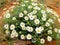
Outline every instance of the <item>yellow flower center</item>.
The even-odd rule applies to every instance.
[[[30,36],[27,37],[30,38]]]
[[[40,30],[37,31],[40,32]]]

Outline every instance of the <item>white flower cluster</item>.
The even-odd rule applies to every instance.
[[[29,34],[26,36],[22,34],[20,37],[21,39],[25,39],[25,38],[29,40],[32,39],[32,35],[30,34]]]
[[[36,30],[36,33],[40,34],[44,29],[44,27],[38,27],[34,30]]]
[[[12,38],[18,37],[18,32],[17,34],[16,30],[12,30],[11,37]]]
[[[52,9],[46,8],[46,9],[42,9],[42,7],[44,7],[43,4],[37,4],[38,3],[32,2],[31,5],[29,5],[27,6],[27,9],[22,8],[26,6],[26,4],[22,4],[20,6],[22,6],[21,10],[23,10],[23,11],[20,11],[19,15],[18,15],[15,17],[15,16],[13,16],[8,12],[5,14],[5,17],[6,19],[9,19],[7,24],[4,25],[4,28],[6,29],[6,34],[10,34],[10,37],[13,38],[20,36],[21,39],[27,39],[27,40],[30,40],[33,39],[33,36],[36,36],[37,33],[38,38],[40,38],[40,43],[43,44],[45,43],[45,39],[44,38],[41,38],[39,37],[41,35],[45,36],[46,35],[47,35],[46,38],[48,41],[52,41],[53,40],[52,38],[53,38],[52,36],[49,36],[53,34],[53,30],[56,34],[57,32],[60,33],[60,30],[58,30],[57,28],[54,28],[52,26],[53,23],[54,23],[54,19],[51,18],[49,17],[50,14],[49,13],[51,13],[54,14],[54,16],[56,17],[56,16],[59,17],[59,16],[57,16],[57,14]],[[28,3],[29,1],[25,1],[25,3]],[[11,34],[8,32],[11,31]],[[58,19],[60,23],[60,19]],[[12,21],[10,24],[10,21]],[[13,21],[16,21],[16,22],[13,22]],[[54,29],[52,30],[52,28]],[[27,33],[26,35],[25,33]],[[24,33],[25,30],[25,33]],[[38,5],[40,5],[38,6]],[[42,6],[40,7],[40,6]],[[33,10],[31,11],[31,10]],[[16,17],[18,17],[16,18]],[[17,18],[19,18],[17,19]],[[18,23],[16,24],[16,23]],[[8,30],[10,30],[8,31]],[[28,10],[27,10],[28,9]],[[11,16],[12,16],[12,17]],[[11,17],[11,18],[10,18]]]

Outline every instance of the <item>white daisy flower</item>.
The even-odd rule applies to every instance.
[[[43,44],[45,43],[45,40],[44,39],[40,39],[40,43]]]
[[[54,20],[50,19],[47,21],[53,23],[53,21]]]
[[[34,16],[32,15],[29,16],[30,20],[34,20]]]
[[[50,26],[49,28],[51,29],[54,28]]]
[[[21,32],[20,30],[19,34],[23,33]]]
[[[29,27],[28,31],[31,32],[33,31],[33,28],[31,27]]]
[[[42,14],[44,15],[42,16],[46,18],[47,15],[46,14]]]
[[[47,7],[46,10],[49,14],[50,11],[52,14],[52,9],[51,9]]]
[[[18,37],[18,33],[16,31],[15,36],[16,37]]]
[[[60,18],[58,18],[58,22],[60,22]]]
[[[10,37],[13,38],[15,38],[14,34],[11,33]]]
[[[11,36],[9,37],[13,38],[18,37],[18,33],[14,33],[16,34],[11,34]]]
[[[8,29],[9,27],[8,23],[7,25],[6,23],[4,26],[5,29]]]
[[[32,13],[30,13],[29,12],[28,17],[32,16]]]
[[[52,34],[52,30],[48,30],[48,34]]]
[[[49,8],[47,6],[46,10],[49,14]]]
[[[34,10],[40,10],[41,8],[37,6],[33,7]]]
[[[55,15],[53,16],[59,17],[59,16],[56,12],[52,13]]]
[[[15,29],[15,25],[13,23],[10,27],[11,30],[14,30]]]
[[[32,5],[29,5],[28,8],[31,9],[32,7]]]
[[[24,14],[27,14],[27,12],[28,11],[24,10]]]
[[[23,7],[26,5],[24,4],[20,5]]]
[[[10,18],[10,13],[6,13],[5,16],[5,18]]]
[[[12,20],[16,20],[16,17],[13,17]]]
[[[39,29],[41,28],[36,28],[35,30],[37,34],[39,34],[43,31]]]
[[[38,4],[34,2],[32,4],[33,6],[37,6]]]
[[[23,17],[25,15],[21,12],[19,15],[19,17]]]
[[[48,36],[47,39],[48,41],[52,41],[52,37]]]
[[[12,30],[12,34],[15,34],[16,32],[16,30]]]
[[[37,10],[33,10],[33,12],[31,13],[36,14],[37,12]]]
[[[60,33],[60,28],[58,31],[59,35]]]
[[[20,25],[21,27],[25,27],[25,23],[23,22],[21,22]]]
[[[42,5],[43,7],[43,4],[39,4]]]
[[[13,38],[14,38],[14,35],[12,33],[10,37]]]
[[[22,30],[26,30],[26,29],[25,25],[23,28],[22,26]]]
[[[35,10],[37,10],[37,6],[36,6],[32,8]]]
[[[24,19],[27,20],[29,19],[28,16],[25,16]]]
[[[54,30],[57,34],[58,30],[56,27]]]
[[[26,38],[29,40],[32,39],[32,35],[28,34]]]
[[[39,6],[37,10],[41,10],[41,8]]]
[[[44,30],[44,27],[40,26],[39,28],[40,30]]]
[[[35,19],[34,22],[35,24],[39,24],[40,23],[39,19]]]
[[[42,21],[46,21],[46,17],[42,17]]]
[[[47,27],[51,25],[47,22],[46,22],[45,26],[47,26]]]
[[[26,29],[27,30],[31,27],[27,26]]]
[[[34,15],[34,19],[37,19],[37,17],[38,16]]]
[[[25,36],[23,34],[19,37],[22,39],[25,39]]]
[[[17,34],[16,30],[12,30],[12,34],[14,37],[18,37],[18,32]]]
[[[45,10],[41,10],[41,13],[44,14],[47,12]]]

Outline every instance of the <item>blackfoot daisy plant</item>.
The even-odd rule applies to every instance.
[[[55,13],[57,12],[55,12],[51,9],[49,7],[45,6],[44,5],[39,3],[33,2],[33,0],[24,0],[26,1],[23,0],[20,4],[19,6],[14,7],[12,12],[9,11],[4,14],[4,20],[6,23],[4,26],[3,30],[4,30],[6,35],[11,38],[14,39],[12,38],[16,38],[24,40],[29,40],[33,43],[36,43],[37,45],[44,44],[45,44],[46,40],[50,42],[51,41],[57,38],[58,32],[60,33],[60,29],[55,27],[54,24],[55,24],[55,20],[60,17]],[[37,44],[37,43],[38,43],[39,44]]]

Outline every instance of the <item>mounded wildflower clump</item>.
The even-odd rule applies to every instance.
[[[25,1],[23,0],[20,5],[17,6],[13,8],[13,11],[6,11],[6,13],[4,15],[4,20],[6,23],[3,28],[3,30],[4,30],[6,35],[11,38],[14,39],[12,38],[16,38],[24,40],[31,40],[32,43],[34,43],[38,42],[38,44],[44,44],[46,40],[48,41],[52,41],[52,40],[57,38],[58,32],[60,33],[60,29],[59,29],[55,27],[54,28],[55,20],[60,17],[55,13],[57,12],[55,12],[51,9],[46,6],[45,6],[42,4],[34,2],[31,0],[27,0]]]

